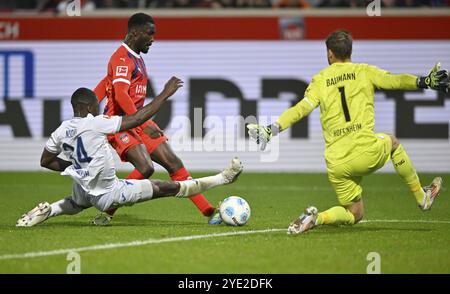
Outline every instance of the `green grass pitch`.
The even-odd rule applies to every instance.
[[[350,227],[322,227],[296,237],[288,237],[285,230],[290,221],[309,205],[314,205],[323,210],[338,203],[325,174],[266,174],[244,173],[235,184],[215,189],[204,194],[214,204],[229,195],[238,195],[248,200],[252,209],[252,215],[248,224],[242,227],[210,226],[188,199],[160,199],[120,209],[110,227],[95,227],[89,223],[97,211],[92,208],[74,216],[61,216],[31,228],[15,228],[15,222],[20,216],[41,201],[53,202],[69,194],[71,189],[71,180],[56,173],[0,173],[0,273],[65,273],[68,265],[67,253],[37,257],[15,258],[5,258],[6,255],[48,251],[108,244],[129,243],[119,247],[80,251],[81,261],[81,273],[365,273],[369,262],[366,257],[370,251],[381,254],[381,273],[450,273],[450,197],[445,185],[450,182],[450,174],[443,174],[444,188],[431,211],[424,213],[417,208],[413,197],[395,174],[376,174],[363,179],[366,222]],[[428,184],[434,175],[421,174],[422,182]],[[215,233],[229,233],[238,232],[243,234],[210,237]],[[147,241],[146,245],[130,246],[132,241]],[[246,231],[280,229],[250,234]],[[154,178],[167,178],[166,174],[157,174]],[[193,239],[188,236],[199,236]]]

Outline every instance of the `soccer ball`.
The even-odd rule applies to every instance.
[[[224,199],[220,206],[219,211],[221,217],[224,223],[228,225],[235,226],[241,226],[245,224],[249,220],[251,213],[250,207],[247,201],[240,197],[236,196],[231,196],[225,199]]]

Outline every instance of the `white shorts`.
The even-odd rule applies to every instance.
[[[125,205],[130,206],[138,202],[146,201],[151,199],[153,195],[153,189],[150,180],[118,180],[115,187],[111,192],[96,196],[88,194],[79,184],[75,183],[73,185],[72,200],[79,206],[83,208],[95,207],[101,211],[105,211],[111,208],[123,206]]]

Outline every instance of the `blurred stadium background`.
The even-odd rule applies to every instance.
[[[369,1],[361,0],[166,0],[81,0],[84,11],[92,11],[98,9],[137,8],[141,9],[150,8],[211,8],[215,9],[226,8],[298,8],[303,9],[317,7],[366,7]],[[23,0],[19,1],[11,0],[3,0],[0,6],[0,8],[6,11],[10,11],[18,9],[24,9],[35,10],[40,12],[51,11],[49,12],[62,11],[69,1],[59,0]],[[450,4],[449,0],[382,0],[382,7],[448,7]]]
[[[417,208],[408,190],[395,175],[373,175],[364,182],[364,198],[367,208],[367,221],[354,227],[338,228],[326,227],[313,231],[304,238],[288,238],[285,231],[288,224],[307,205],[314,204],[321,210],[336,204],[336,199],[324,173],[323,144],[318,111],[280,136],[266,153],[257,152],[246,140],[242,121],[235,118],[255,115],[263,122],[269,122],[301,97],[313,75],[327,65],[324,40],[331,31],[344,28],[352,31],[354,36],[353,61],[373,64],[395,73],[406,72],[424,76],[437,60],[450,69],[450,0],[388,0],[375,2],[335,0],[266,1],[148,0],[59,1],[51,0],[0,0],[0,193],[0,273],[66,273],[65,248],[82,248],[82,273],[323,273],[366,273],[368,251],[381,253],[383,273],[440,273],[449,271],[448,245],[449,197],[440,197],[432,212],[423,215]],[[206,195],[214,205],[229,195],[239,195],[248,200],[252,208],[252,217],[245,227],[210,226],[188,201],[172,199],[120,209],[111,227],[99,228],[88,225],[96,213],[93,208],[74,216],[56,218],[28,231],[13,227],[17,218],[40,201],[55,201],[70,193],[70,179],[54,173],[40,173],[39,159],[47,137],[62,121],[71,117],[70,95],[80,86],[93,88],[105,74],[108,60],[125,35],[128,16],[141,10],[154,17],[157,29],[155,41],[145,59],[150,79],[147,89],[148,100],[161,90],[164,82],[174,74],[185,81],[185,86],[168,102],[155,119],[169,136],[171,145],[196,177],[203,171],[218,171],[233,156],[240,155],[247,169],[237,184],[210,191]],[[375,94],[376,130],[395,133],[406,147],[425,184],[438,172],[448,183],[450,168],[450,95],[427,91],[380,91]],[[153,240],[145,246],[89,251],[92,245],[131,243],[149,238]],[[228,237],[172,243],[172,238],[199,235],[209,238],[217,233],[225,233]],[[131,171],[131,166],[116,159],[121,171]],[[372,13],[381,12],[381,16],[367,16],[367,5],[372,5]],[[167,174],[157,172],[154,178],[168,178]],[[394,172],[389,163],[382,171]]]
[[[165,81],[175,74],[187,83],[155,118],[170,137],[171,145],[192,171],[219,170],[231,155],[240,155],[249,171],[325,171],[321,130],[317,111],[304,121],[283,134],[269,153],[261,154],[245,142],[243,124],[234,117],[256,115],[262,121],[272,122],[285,108],[296,103],[303,93],[313,74],[326,66],[324,39],[331,31],[340,28],[350,29],[355,37],[353,61],[370,63],[395,73],[407,72],[423,76],[437,60],[446,68],[450,68],[450,14],[449,1],[379,1],[381,16],[368,17],[365,6],[370,2],[358,1],[212,1],[201,0],[157,1],[0,1],[0,170],[39,170],[39,156],[46,138],[63,120],[72,116],[69,96],[78,87],[94,87],[105,74],[108,60],[125,35],[127,19],[135,11],[145,11],[155,18],[157,28],[156,41],[148,54],[144,56],[150,76],[148,99],[160,91]],[[419,171],[450,171],[450,143],[449,134],[450,108],[449,97],[429,90],[412,92],[378,92],[376,98],[377,130],[395,133],[405,144]],[[79,5],[79,16],[68,16],[75,5]],[[116,160],[121,170],[132,169]],[[193,130],[203,121],[203,132]],[[201,115],[194,119],[196,109],[201,108]],[[389,165],[384,171],[394,171]]]

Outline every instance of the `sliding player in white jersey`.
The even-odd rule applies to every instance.
[[[173,77],[166,84],[164,90],[150,103],[132,115],[122,116],[108,116],[98,115],[98,101],[95,93],[86,88],[81,88],[75,91],[71,99],[74,114],[74,118],[63,122],[52,134],[48,140],[42,154],[41,161],[41,166],[56,171],[60,171],[62,175],[69,175],[74,181],[72,195],[51,204],[45,202],[40,204],[20,218],[15,225],[27,227],[35,225],[44,221],[50,217],[67,214],[72,215],[93,206],[102,211],[125,205],[132,205],[136,203],[162,197],[174,196],[179,197],[188,197],[205,191],[216,186],[234,182],[242,171],[243,167],[239,159],[232,159],[231,166],[215,176],[177,182],[173,181],[151,180],[121,180],[116,177],[113,157],[106,138],[106,134],[112,134],[139,126],[150,118],[158,111],[162,104],[182,86],[182,81],[177,78]],[[57,157],[61,154],[67,160]]]

